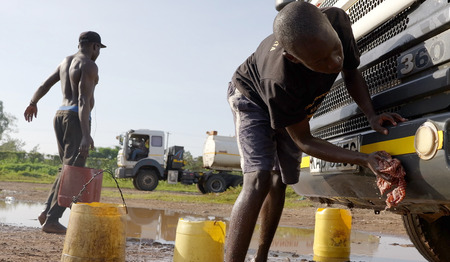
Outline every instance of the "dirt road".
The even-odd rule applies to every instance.
[[[64,242],[64,236],[44,233],[38,228],[16,227],[0,223],[0,261],[60,261]],[[352,214],[352,229],[380,234],[406,236],[400,216],[385,211],[376,216],[372,210],[353,209]],[[131,199],[126,199],[128,207],[141,207],[195,214],[206,214],[219,217],[229,217],[232,206],[225,204],[203,204],[166,202],[155,200]],[[126,261],[172,261],[173,251],[173,245],[164,245],[148,240],[137,242],[131,239],[127,240]],[[8,196],[12,196],[18,201],[44,202],[51,185],[43,184],[0,182],[0,200],[4,200]],[[317,205],[318,206],[284,210],[280,225],[285,226],[314,228],[314,215],[317,208],[325,206]],[[152,192],[144,192],[131,189],[123,189],[124,193],[131,194],[152,194]],[[121,199],[102,197],[101,202],[120,203]],[[275,257],[269,259],[269,261],[281,261]],[[105,188],[102,190],[117,190]],[[178,194],[169,191],[168,194]]]

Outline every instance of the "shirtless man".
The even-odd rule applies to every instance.
[[[60,80],[63,98],[62,103],[54,118],[54,128],[57,139],[59,155],[63,165],[84,166],[89,153],[89,149],[94,149],[94,142],[90,134],[90,113],[94,105],[94,90],[99,78],[98,75],[98,68],[95,62],[100,53],[100,49],[107,47],[101,43],[101,37],[95,32],[90,31],[81,33],[79,39],[78,52],[65,58],[52,75],[50,75],[34,94],[24,114],[26,121],[31,122],[33,117],[37,117],[37,103],[50,89],[54,85]],[[67,229],[57,221],[59,220],[66,208],[58,205],[58,194],[60,179],[60,173],[56,178],[47,200],[45,208],[38,218],[44,232],[64,234]]]
[[[390,181],[392,179],[379,171],[378,162],[383,159],[380,152],[366,154],[343,149],[313,136],[310,130],[309,121],[330,89],[339,73],[342,73],[348,92],[366,116],[373,129],[386,135],[389,131],[383,126],[384,122],[394,124],[407,120],[397,114],[392,113],[376,114],[372,104],[366,83],[357,68],[360,62],[358,49],[352,33],[350,19],[343,10],[336,8],[319,9],[313,5],[301,0],[287,4],[278,14],[274,22],[274,33],[263,40],[254,53],[236,70],[228,89],[228,100],[234,116],[244,178],[243,188],[232,210],[225,248],[225,262],[244,262],[258,216],[261,222],[260,237],[256,254],[253,261],[258,262],[267,261],[267,256],[283,210],[286,186],[299,182],[299,169],[302,152],[330,162],[351,163],[370,168],[375,175]]]

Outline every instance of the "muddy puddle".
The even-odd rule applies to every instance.
[[[127,237],[142,240],[149,240],[166,244],[175,244],[176,229],[179,218],[187,220],[221,220],[227,222],[227,218],[222,218],[207,216],[203,216],[189,215],[181,213],[162,210],[154,210],[143,208],[130,208],[129,206],[127,220]],[[394,236],[380,235],[374,235],[370,233],[352,230],[351,235],[351,252],[350,261],[367,262],[408,261],[425,261],[412,244],[409,239]],[[271,247],[271,251],[276,252],[278,257],[282,259],[284,255],[292,260],[294,253],[295,261],[308,261],[313,259],[314,228],[306,228],[284,227],[280,226],[277,231],[276,235]],[[42,209],[43,205],[39,203],[22,202],[16,201],[12,198],[6,198],[0,201],[0,224],[9,224],[27,227],[40,227],[36,217]],[[256,248],[259,227],[257,227],[251,245],[249,253],[253,253]],[[71,210],[67,209],[60,221],[63,225],[67,226],[69,221],[70,211]]]

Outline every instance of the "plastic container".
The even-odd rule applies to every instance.
[[[77,202],[91,203],[92,202],[99,202],[100,200],[102,183],[103,175],[103,170],[90,168],[73,166],[68,165],[64,165],[62,169],[59,191],[58,192],[58,205],[65,207],[70,207],[73,201],[73,197],[78,195],[84,186],[94,175],[98,174],[86,187],[81,196],[79,197]]]
[[[116,262],[125,261],[126,233],[126,209],[124,205],[118,204],[112,204],[93,202],[95,203],[79,203],[73,204],[71,209],[68,226],[65,238],[63,251],[61,261],[79,262],[96,261],[114,261]]]
[[[342,258],[326,257],[321,257],[314,255],[313,257],[313,261],[316,262],[348,262],[351,260],[347,257],[348,258]]]
[[[173,262],[198,262],[202,261],[213,262],[223,262],[224,258],[224,247],[226,227],[225,223],[221,221],[191,221],[179,219],[176,231],[175,244]]]
[[[315,257],[324,259],[316,259],[327,261],[323,258],[343,258],[344,260],[349,258],[350,254],[350,247],[351,243],[350,239],[351,227],[351,220],[352,220],[350,211],[344,209],[330,208],[319,208],[316,213],[315,223],[314,240],[313,248]]]

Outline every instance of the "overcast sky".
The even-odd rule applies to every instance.
[[[31,124],[24,120],[23,113],[37,87],[53,72],[64,57],[77,52],[78,38],[81,32],[90,30],[98,32],[107,48],[103,49],[97,61],[100,79],[95,92],[96,105],[92,113],[92,134],[96,147],[113,147],[119,144],[115,137],[126,130],[143,128],[169,131],[169,146],[176,145],[183,146],[195,156],[201,156],[207,130],[216,130],[222,135],[234,135],[234,126],[230,109],[226,100],[227,85],[234,71],[256,48],[260,41],[272,32],[272,24],[276,13],[274,0],[248,0],[206,1],[202,0],[180,1],[130,0],[126,1],[98,0],[65,1],[57,0],[45,1],[27,0],[0,0],[0,72],[2,84],[0,100],[4,103],[4,111],[16,117],[16,132],[11,135],[23,141],[27,151],[38,145],[39,152],[56,155],[57,149],[52,120],[61,102],[61,93],[59,83],[38,103],[38,116]]]

